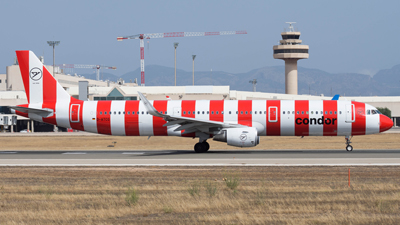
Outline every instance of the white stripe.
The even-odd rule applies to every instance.
[[[281,100],[281,136],[294,136],[295,132],[295,114],[293,113],[295,110],[295,104],[293,100]],[[285,114],[283,114],[283,111],[285,111]]]
[[[69,102],[70,104],[69,98],[68,100],[58,101],[56,103],[56,116],[57,126],[63,127],[66,128],[70,128],[69,115]],[[59,93],[59,90],[57,87],[57,97]]]
[[[210,101],[208,100],[196,100],[195,105],[195,114],[196,112],[195,118],[198,119],[209,120],[209,114],[207,114],[207,111],[210,111]],[[200,114],[197,113],[200,112]],[[219,113],[221,113],[220,111]]]
[[[125,109],[125,102],[127,101],[111,101],[111,107],[110,111],[113,113],[110,116],[111,135],[123,136],[125,136],[125,116],[123,113]]]
[[[367,113],[365,113],[366,123],[366,134],[372,134],[379,133],[380,129],[380,118],[379,114],[373,114],[367,115]],[[373,107],[367,104],[365,104],[365,108],[367,112],[367,110],[372,110],[373,108]]]
[[[312,100],[314,101],[309,101],[309,119],[310,117],[309,124],[309,135],[316,136],[323,136],[323,129],[324,125],[322,124],[318,124],[318,119],[321,119],[324,114],[321,114],[322,111],[323,113],[323,101],[321,100]],[[312,126],[311,124],[311,120],[312,118],[316,120],[317,123],[315,125],[314,120]],[[313,112],[312,114],[310,113]]]
[[[43,101],[43,69],[44,71],[43,65],[36,56],[33,52],[29,51],[29,91],[30,103],[34,104],[37,103],[42,103]],[[41,72],[34,77],[31,73],[32,71],[36,72],[40,71]]]
[[[168,101],[167,106],[167,114],[169,115],[173,115],[174,113],[174,108],[180,109],[179,112],[181,113],[181,102],[183,101],[177,100],[170,100],[172,101]],[[174,131],[177,127],[179,125],[174,125],[176,126],[169,126],[167,130],[168,136],[181,136],[181,131]],[[181,114],[178,115],[175,116],[181,116]]]
[[[142,101],[140,101],[139,106],[139,113],[140,111],[139,118],[139,132],[140,136],[153,136],[153,119],[151,115],[146,113],[147,111],[147,110]],[[150,101],[151,104],[153,104],[153,101]],[[141,113],[144,112],[144,114]]]
[[[224,118],[224,122],[227,123],[232,123],[237,124],[238,122],[238,114],[235,113],[238,111],[238,102],[239,101],[235,100],[224,101],[224,111],[225,109]],[[229,113],[230,112],[232,113]]]
[[[84,101],[83,103],[83,107],[82,116],[83,124],[85,131],[96,133],[98,132],[97,127],[97,101]]]
[[[337,121],[338,125],[338,134],[336,135],[340,136],[351,135],[351,127],[352,123],[347,123],[346,120],[346,105],[348,105],[352,103],[349,101],[339,101],[337,102],[338,108],[338,117]]]
[[[263,114],[266,109],[266,101],[264,100],[253,100],[252,103],[252,112],[253,112],[252,116],[252,120],[261,124],[264,128],[261,132],[258,133],[259,136],[265,136],[266,134],[266,115]],[[225,101],[225,103],[227,102],[229,101]]]

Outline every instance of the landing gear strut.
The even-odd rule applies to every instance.
[[[350,145],[351,141],[350,141],[352,137],[346,136],[345,135],[346,145],[347,145],[346,148],[347,151],[352,151],[353,149],[354,148]]]
[[[210,147],[209,143],[205,141],[204,142],[200,142],[195,144],[194,149],[196,153],[203,153],[208,151]]]

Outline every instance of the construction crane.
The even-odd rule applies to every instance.
[[[186,37],[205,36],[226,35],[242,34],[246,34],[248,33],[244,30],[242,31],[229,31],[207,32],[178,32],[158,33],[140,34],[129,36],[121,37],[117,37],[117,41],[121,41],[125,39],[139,39],[140,41],[140,57],[141,77],[141,86],[145,86],[145,82],[144,61],[144,39],[160,38],[179,37]]]
[[[63,69],[67,68],[70,69],[96,69],[96,80],[100,81],[100,69],[109,69],[116,70],[117,68],[113,66],[94,65],[93,65],[77,64],[62,64],[57,66]]]

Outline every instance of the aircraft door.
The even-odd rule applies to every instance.
[[[278,121],[278,117],[277,112],[278,114],[277,110],[278,111],[276,106],[272,106],[268,108],[268,121],[271,122],[276,122]]]
[[[71,104],[70,109],[70,122],[74,123],[78,123],[80,122],[79,117],[80,109],[80,105],[78,104]]]
[[[175,109],[174,107],[173,115],[176,116],[181,116],[181,108],[176,107]]]
[[[355,120],[355,108],[354,104],[353,104],[346,105],[346,111],[345,109],[346,118],[346,122],[349,123],[353,123]]]

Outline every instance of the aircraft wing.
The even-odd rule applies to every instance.
[[[222,122],[207,120],[192,118],[178,116],[174,116],[163,114],[157,111],[154,107],[142,93],[138,92],[139,95],[149,113],[150,114],[157,117],[161,117],[168,122],[162,126],[172,126],[174,125],[178,127],[173,131],[178,131],[185,130],[184,133],[190,133],[198,131],[203,132],[209,132],[209,128],[213,127],[216,128],[232,128],[247,127],[247,126],[234,123],[230,123]]]

